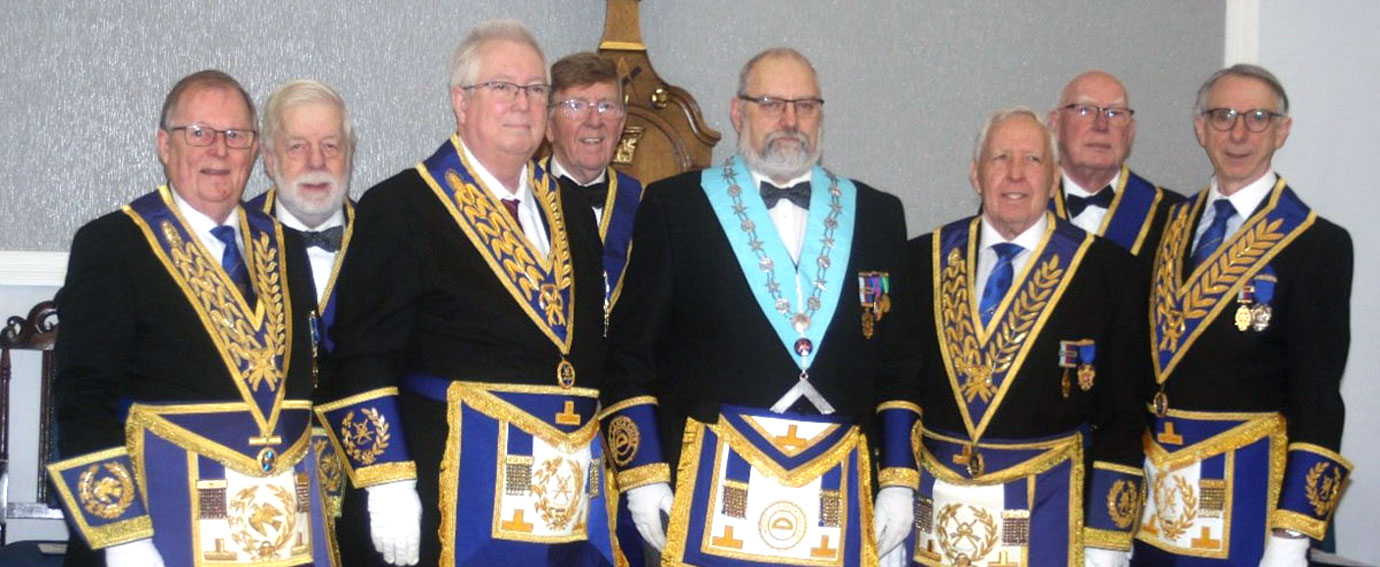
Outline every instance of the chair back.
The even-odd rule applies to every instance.
[[[61,519],[63,515],[55,500],[51,497],[46,466],[55,455],[55,408],[52,402],[54,377],[56,373],[53,354],[58,328],[57,310],[53,301],[43,301],[33,306],[27,317],[11,316],[0,334],[0,512],[0,545],[5,544],[6,524],[12,519]],[[38,351],[41,361],[39,376],[30,379],[37,381],[40,397],[37,434],[38,440],[37,477],[36,490],[30,501],[27,496],[16,498],[10,489],[10,442],[12,434],[11,390],[12,374],[11,351]]]

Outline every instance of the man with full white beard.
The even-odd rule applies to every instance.
[[[894,197],[820,167],[823,101],[813,65],[796,50],[776,47],[754,57],[744,66],[730,111],[740,150],[720,167],[678,175],[648,187],[633,230],[634,247],[610,321],[603,426],[633,520],[644,540],[661,551],[664,564],[711,566],[760,565],[876,565],[881,555],[892,565],[905,561],[897,545],[909,530],[918,471],[907,439],[919,415],[913,381],[919,366],[903,345],[912,321],[904,276],[906,231],[901,203]],[[882,486],[872,515],[873,485]],[[871,458],[880,453],[875,479]]]
[[[314,80],[296,80],[280,86],[266,101],[262,127],[264,168],[274,185],[269,190],[249,201],[246,206],[274,217],[286,227],[301,232],[310,266],[310,279],[314,285],[316,302],[310,324],[313,340],[313,356],[318,358],[329,352],[332,345],[328,331],[335,315],[334,276],[349,242],[354,211],[353,205],[347,197],[355,142],[353,130],[343,98],[329,86]],[[327,505],[326,522],[332,554],[339,563],[335,525],[342,512],[342,502],[360,506],[355,493],[346,499],[343,474],[334,449],[319,424],[314,424],[312,442],[318,453],[319,482]],[[325,399],[314,385],[313,399]]]

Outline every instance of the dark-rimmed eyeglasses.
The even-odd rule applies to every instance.
[[[768,117],[778,117],[785,113],[787,105],[792,105],[797,116],[804,117],[812,117],[818,114],[825,102],[823,98],[811,97],[788,99],[768,96],[754,97],[739,94],[739,99],[756,104],[761,111]]]
[[[1241,111],[1231,108],[1214,108],[1203,111],[1208,123],[1217,131],[1229,131],[1233,129],[1239,117],[1243,117],[1246,128],[1249,132],[1257,133],[1265,131],[1275,118],[1284,116],[1283,114],[1266,109],[1256,109]]]
[[[603,100],[597,102],[593,102],[583,99],[568,99],[553,103],[552,108],[558,110],[565,118],[577,121],[585,120],[590,114],[591,110],[595,112],[602,117],[615,120],[624,115],[625,107],[620,102]]]
[[[530,102],[545,104],[551,93],[551,86],[547,84],[537,83],[525,85],[519,85],[515,83],[503,81],[488,81],[460,87],[465,90],[484,89],[488,91],[496,98],[504,102],[510,102],[515,101],[519,92],[525,92]]]
[[[212,146],[218,136],[223,136],[227,147],[234,149],[247,149],[252,146],[257,136],[257,131],[250,129],[226,129],[222,130],[200,125],[190,125],[167,128],[168,133],[179,131],[184,131],[184,136],[188,145],[198,147]]]
[[[1128,124],[1134,113],[1132,109],[1121,107],[1102,107],[1094,105],[1073,103],[1063,106],[1060,110],[1070,111],[1078,118],[1091,120],[1100,115],[1107,119],[1110,124],[1120,126]]]

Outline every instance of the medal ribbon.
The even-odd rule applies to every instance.
[[[140,197],[122,209],[143,232],[152,250],[181,289],[212,340],[264,437],[268,437],[275,430],[286,389],[283,385],[290,359],[291,341],[290,298],[286,287],[288,279],[281,251],[281,226],[264,216],[240,213],[240,224],[247,266],[253,277],[258,300],[254,309],[247,305],[235,285],[177,211],[168,186],[162,186],[155,192]]]
[[[856,206],[856,187],[850,180],[837,177],[817,165],[813,170],[811,199],[800,257],[801,265],[796,266],[780,237],[744,161],[735,155],[723,167],[706,169],[702,175],[701,184],[739,263],[757,303],[791,357],[797,361],[802,373],[808,370],[814,354],[822,347],[822,339],[835,313],[845,282],[845,274],[850,256]],[[797,353],[796,344],[801,338],[810,341],[809,355]],[[795,324],[801,314],[809,314],[808,322],[800,328]]]
[[[416,168],[490,267],[492,272],[507,289],[533,322],[564,355],[568,353],[573,335],[568,331],[574,316],[573,267],[559,197],[547,173],[535,161],[528,164],[528,180],[535,200],[549,220],[551,248],[550,257],[541,257],[525,238],[522,231],[481,180],[472,171],[464,156],[458,136],[454,136]]]
[[[1184,279],[1182,259],[1192,241],[1196,226],[1193,221],[1206,202],[1208,190],[1201,191],[1197,199],[1177,204],[1171,209],[1167,226],[1157,252],[1154,274],[1153,308],[1150,313],[1152,329],[1151,341],[1157,382],[1162,385],[1190,347],[1210,322],[1235,300],[1242,288],[1294,239],[1314,223],[1316,216],[1280,178],[1271,192],[1266,207],[1253,215],[1205,261]]]

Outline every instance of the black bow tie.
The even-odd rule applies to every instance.
[[[343,236],[344,226],[338,226],[319,231],[301,231],[306,248],[317,247],[329,252],[337,252],[340,248]]]
[[[588,185],[581,185],[571,178],[563,175],[558,180],[561,187],[567,191],[572,192],[584,198],[587,203],[590,207],[600,209],[604,207],[608,189],[607,176],[604,181],[599,182]]]
[[[787,188],[779,188],[765,180],[760,183],[761,196],[767,208],[772,209],[780,199],[785,198],[800,208],[808,210],[811,193],[811,187],[810,182],[804,181]]]
[[[1109,207],[1114,196],[1114,192],[1109,185],[1096,193],[1088,197],[1081,197],[1074,195],[1066,194],[1066,208],[1070,219],[1076,217],[1089,206],[1096,206],[1105,209]]]

